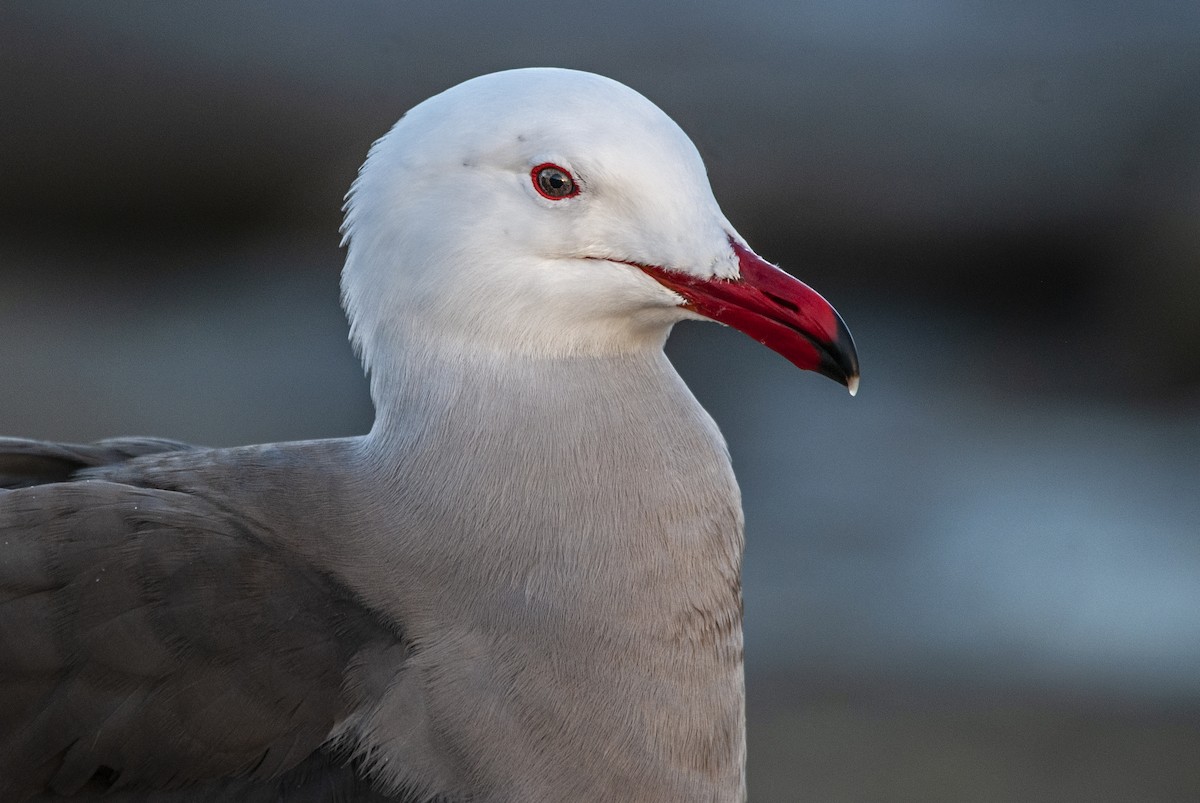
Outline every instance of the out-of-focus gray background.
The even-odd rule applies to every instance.
[[[745,495],[750,784],[754,800],[1200,800],[1200,28],[1196,2],[885,2],[881,0],[668,3],[439,2],[65,3],[0,4],[0,432],[64,440],[146,433],[217,445],[363,433],[372,413],[337,304],[339,202],[367,148],[408,106],[469,76],[512,66],[559,65],[600,71],[636,87],[675,117],[699,145],[726,213],[753,245],[830,297],[856,334],[865,377],[857,400],[727,329],[683,325],[668,350],[728,436]]]

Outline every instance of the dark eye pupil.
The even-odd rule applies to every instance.
[[[561,198],[572,194],[575,190],[575,186],[571,177],[561,170],[555,168],[547,167],[539,171],[537,175],[538,184],[543,193],[552,198]]]

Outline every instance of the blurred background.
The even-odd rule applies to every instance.
[[[0,432],[69,441],[143,433],[219,445],[364,433],[371,407],[337,303],[340,201],[369,145],[409,106],[468,77],[502,68],[548,64],[598,71],[629,84],[662,106],[697,141],[726,214],[758,250],[814,286],[838,307],[858,340],[864,375],[858,399],[726,329],[681,325],[668,351],[727,435],[744,491],[749,533],[745,572],[751,799],[766,801],[1200,800],[1200,4],[1193,2],[894,2],[851,0],[660,3],[440,2],[0,3]]]

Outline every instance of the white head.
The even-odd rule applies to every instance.
[[[778,333],[755,331],[722,313],[731,302],[711,295],[745,295],[748,261],[760,263],[726,220],[712,194],[701,157],[683,131],[655,105],[624,85],[594,74],[558,69],[521,69],[471,79],[414,107],[373,147],[349,195],[344,232],[350,247],[342,283],[354,340],[370,370],[381,350],[431,347],[540,356],[607,354],[661,346],[673,323],[687,317],[712,317],[739,328],[780,351]],[[815,320],[772,322],[809,344],[846,340],[819,308]],[[807,287],[776,271],[807,292],[790,303],[832,309]],[[858,373],[850,357],[835,355],[842,381]],[[762,319],[763,311],[741,304],[744,313]],[[796,289],[771,287],[775,299]],[[815,368],[786,353],[800,367]]]

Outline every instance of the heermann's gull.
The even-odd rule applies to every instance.
[[[686,318],[714,318],[749,334],[797,364],[857,387],[857,362],[850,335],[822,297],[755,255],[717,208],[699,155],[684,133],[654,105],[620,83],[577,71],[538,69],[505,72],[470,80],[413,108],[371,151],[347,202],[344,298],[354,341],[369,372],[377,423],[364,437],[219,449],[125,438],[83,447],[8,439],[1,444],[0,530],[0,801],[20,801],[58,794],[121,800],[367,800],[386,799],[723,801],[743,798],[745,761],[740,572],[743,542],[740,499],[721,435],[662,354],[671,324]]]

